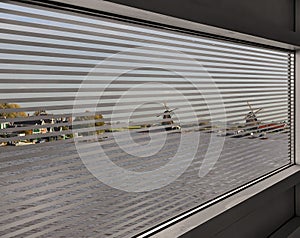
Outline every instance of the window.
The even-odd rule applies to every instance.
[[[294,53],[286,50],[253,45],[201,35],[191,34],[131,22],[106,16],[98,16],[7,1],[1,4],[1,34],[0,115],[1,206],[0,233],[2,237],[46,236],[65,237],[129,237],[140,234],[147,230],[272,172],[293,164],[293,115]]]

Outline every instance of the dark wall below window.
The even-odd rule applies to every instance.
[[[149,1],[135,0],[106,0],[108,1],[122,4],[150,11],[183,19],[240,32],[296,45],[300,45],[300,0],[253,0],[249,1],[233,0],[153,0]]]
[[[212,238],[241,238],[239,237],[248,238],[265,238],[269,236],[292,218],[294,217],[294,192],[292,188],[291,189],[284,191],[271,199],[264,199],[257,205],[253,203],[252,205],[247,208],[243,207],[244,205],[240,207],[234,208],[216,218],[211,220],[205,224],[196,228],[180,237],[183,238],[196,238],[201,237]],[[235,220],[229,224],[225,224],[227,220]]]
[[[300,214],[295,213],[300,203],[299,197],[300,193],[299,186],[300,176],[300,172],[297,173],[287,178],[267,189],[238,205],[232,208],[181,236],[181,238],[196,238],[200,237],[211,238],[225,238],[229,237],[234,238],[254,238],[266,238],[273,234],[276,237],[277,232],[282,226],[286,224]],[[281,236],[281,238],[285,238],[288,236]]]

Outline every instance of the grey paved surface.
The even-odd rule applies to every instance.
[[[204,177],[198,177],[199,169],[203,162],[206,149],[211,137],[216,139],[216,135],[201,133],[199,148],[196,157],[191,165],[179,179],[165,187],[150,192],[130,193],[111,188],[97,180],[86,168],[78,156],[73,143],[60,143],[50,146],[50,144],[30,147],[2,147],[0,157],[0,186],[1,195],[0,204],[0,237],[130,237],[181,213],[210,200],[280,167],[289,163],[288,146],[288,134],[276,134],[270,135],[268,140],[227,138],[220,158],[209,173]],[[146,171],[158,168],[166,164],[176,152],[180,138],[180,134],[171,134],[163,148],[157,155],[141,158],[130,156],[115,150],[109,152],[115,164],[134,171]],[[108,150],[114,146],[108,142],[104,147]],[[147,143],[146,139],[137,142],[142,145]],[[191,139],[198,133],[191,132]],[[136,183],[142,184],[143,180]]]

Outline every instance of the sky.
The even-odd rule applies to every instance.
[[[224,119],[223,102],[229,120],[243,122],[245,114],[249,111],[247,100],[251,103],[254,109],[265,108],[260,114],[261,120],[287,120],[287,102],[288,85],[287,76],[288,70],[287,61],[288,53],[211,39],[197,36],[180,34],[173,32],[114,21],[81,16],[14,5],[0,2],[1,11],[0,15],[3,20],[0,24],[1,30],[0,56],[2,60],[0,79],[0,100],[8,102],[12,99],[25,109],[31,107],[43,107],[50,113],[57,114],[93,110],[94,106],[72,109],[73,101],[66,98],[82,96],[86,100],[76,100],[77,104],[97,105],[99,111],[107,111],[107,117],[111,116],[109,111],[114,111],[116,118],[132,119],[132,114],[145,116],[151,118],[164,110],[164,101],[172,108],[177,107],[176,114],[184,120],[194,114],[198,117],[211,113],[218,120]],[[48,101],[42,100],[34,102],[29,98],[45,98],[52,98]],[[69,105],[67,109],[52,109],[59,105]],[[57,80],[74,82],[60,84]],[[98,100],[101,95],[106,97]],[[82,88],[88,88],[84,93]],[[137,83],[128,84],[128,81]],[[123,96],[121,101],[117,98]],[[93,80],[92,84],[87,82]]]

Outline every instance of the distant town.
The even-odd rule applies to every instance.
[[[224,122],[220,127],[216,123],[212,124],[210,120],[200,119],[195,123],[182,125],[173,121],[172,114],[178,108],[170,109],[165,102],[163,113],[152,117],[161,117],[158,123],[122,125],[117,122],[114,123],[105,121],[102,114],[97,114],[87,111],[80,113],[76,116],[69,114],[55,115],[42,110],[35,111],[32,115],[25,113],[18,104],[4,103],[0,105],[0,146],[19,146],[36,144],[53,141],[64,140],[81,137],[97,136],[101,140],[108,136],[102,135],[107,132],[120,132],[126,130],[134,130],[139,133],[157,132],[168,131],[172,133],[181,133],[183,127],[185,131],[190,130],[203,131],[207,133],[217,133],[221,136],[229,136],[235,138],[239,138],[243,137],[267,139],[267,134],[287,130],[287,125],[285,121],[281,122],[269,122],[263,123],[257,119],[256,114],[262,110],[261,108],[254,111],[249,102],[248,105],[250,110],[245,117],[245,123],[235,123],[227,124],[224,130]]]
[[[105,125],[102,115],[100,114],[92,116],[88,115],[83,115],[76,117],[73,122],[72,116],[66,117],[60,116],[48,113],[44,110],[37,111],[30,115],[22,111],[21,107],[17,104],[12,104],[7,103],[3,104],[0,104],[0,146],[7,146],[12,145],[16,146],[23,145],[27,145],[41,143],[57,140],[64,140],[73,138],[74,136],[89,135],[90,131],[73,134],[73,129],[86,128],[92,126],[89,121],[94,121],[94,126],[98,127]],[[102,129],[95,132],[100,133],[104,132]],[[78,122],[76,126],[71,124]],[[86,123],[81,121],[88,121]],[[87,112],[86,114],[91,114]]]

